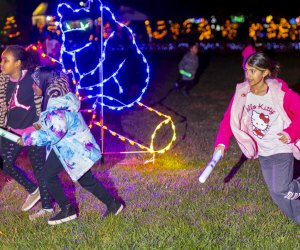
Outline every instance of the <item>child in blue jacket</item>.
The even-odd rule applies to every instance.
[[[95,178],[90,170],[96,161],[98,161],[101,157],[100,149],[79,111],[80,106],[80,102],[76,95],[71,92],[66,92],[66,89],[59,89],[58,85],[52,90],[52,83],[51,79],[55,79],[56,75],[55,71],[46,67],[40,68],[41,72],[32,87],[36,95],[39,95],[48,100],[46,110],[41,113],[39,121],[41,128],[33,132],[23,135],[19,144],[29,146],[33,145],[42,146],[47,146],[49,154],[42,173],[50,192],[62,210],[53,217],[49,219],[48,224],[54,225],[69,221],[74,219],[78,216],[75,209],[68,200],[65,194],[57,175],[64,169],[69,175],[73,181],[77,181],[81,186],[90,192],[105,204],[107,207],[104,217],[110,214],[116,215],[122,211],[123,206],[120,202],[113,198],[101,183]]]

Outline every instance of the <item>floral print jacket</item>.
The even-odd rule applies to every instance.
[[[84,175],[101,157],[100,149],[79,111],[80,106],[80,102],[74,93],[68,93],[67,95],[60,97],[50,98],[46,110],[41,113],[39,121],[42,126],[42,129],[29,133],[22,136],[24,143],[27,146],[35,145],[40,146],[47,146],[48,151],[52,149],[55,151],[65,169],[72,179],[74,181],[76,181]]]

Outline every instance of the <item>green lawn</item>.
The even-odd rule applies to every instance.
[[[168,115],[172,116],[176,126],[177,138],[171,149],[162,155],[157,155],[155,163],[144,165],[141,160],[147,159],[147,155],[127,155],[120,160],[106,157],[104,166],[94,166],[94,172],[109,189],[125,201],[126,207],[122,215],[101,221],[100,216],[104,211],[104,206],[77,184],[75,196],[80,209],[80,217],[75,221],[57,226],[48,226],[46,219],[33,222],[29,221],[27,212],[19,211],[27,193],[13,181],[1,176],[0,189],[0,249],[300,249],[300,227],[284,216],[272,201],[265,186],[257,160],[246,162],[228,184],[224,183],[224,179],[238,160],[241,153],[233,139],[229,152],[216,167],[205,184],[199,184],[198,177],[213,152],[213,144],[219,123],[233,93],[235,84],[243,79],[240,52],[233,53],[211,53],[207,68],[199,78],[199,82],[188,97],[184,96],[177,92],[171,91],[176,75],[178,56],[162,55],[149,55],[149,63],[154,65],[152,70],[151,85],[142,102]],[[120,115],[121,132],[134,137],[146,144],[150,141],[151,132],[159,119],[141,109],[125,111]],[[296,89],[300,76],[300,54],[295,54],[279,54],[275,56],[282,65],[282,77]],[[24,153],[17,161],[32,177],[31,169]],[[72,195],[73,189],[68,178],[62,174],[67,191]],[[162,145],[168,135],[166,131],[159,134],[157,140],[158,145]],[[124,144],[124,150],[135,150],[131,146]],[[39,203],[33,210],[41,208]],[[126,162],[133,164],[120,164]]]

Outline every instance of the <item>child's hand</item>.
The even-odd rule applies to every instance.
[[[284,143],[287,144],[288,144],[290,140],[289,136],[285,133],[279,133],[276,135],[280,136],[279,140]]]
[[[18,144],[19,145],[23,147],[24,146],[26,145],[24,143],[22,137],[20,137],[17,142]]]
[[[221,144],[217,145],[217,146],[214,151],[214,155],[213,153],[214,156],[215,154],[218,150],[221,150],[222,156],[223,158],[225,151],[225,146]]]

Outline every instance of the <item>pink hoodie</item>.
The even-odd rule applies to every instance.
[[[242,151],[247,158],[258,158],[258,151],[256,142],[251,136],[249,130],[249,121],[250,117],[244,112],[244,107],[246,100],[246,96],[251,91],[247,81],[237,85],[235,94],[230,103],[228,108],[225,113],[223,119],[220,124],[220,128],[215,141],[215,147],[219,144],[225,145],[225,149],[228,148],[232,135],[234,135]],[[273,102],[280,115],[284,121],[285,127],[283,131],[289,135],[291,144],[293,142],[293,154],[296,159],[300,159],[300,99],[299,95],[292,91],[284,81],[278,78],[276,79],[270,79],[266,80],[272,97]]]

